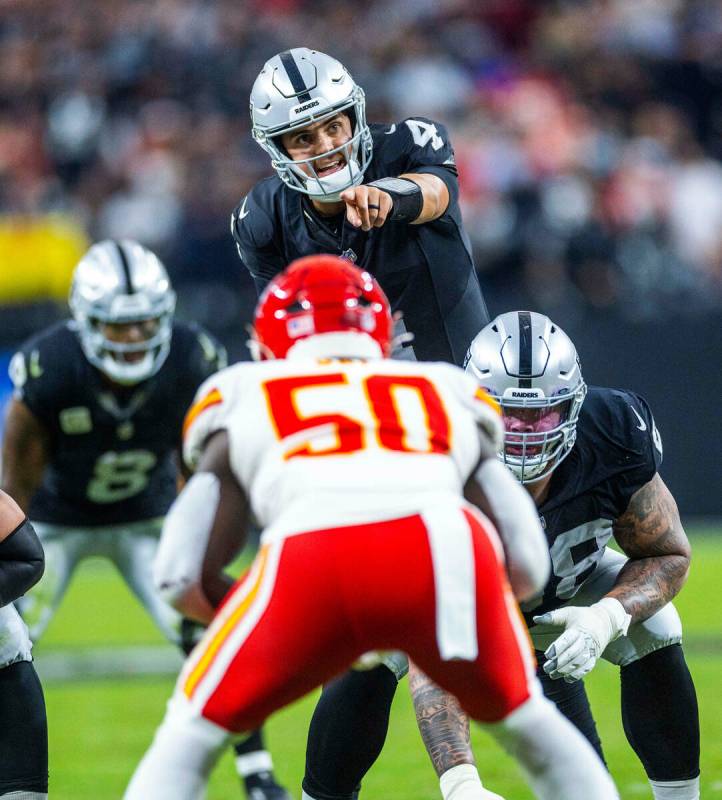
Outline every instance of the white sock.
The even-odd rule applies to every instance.
[[[699,800],[700,796],[700,778],[698,775],[696,778],[679,781],[649,781],[653,794],[654,800]]]
[[[518,762],[536,796],[542,800],[619,800],[619,796],[609,774],[590,744],[574,726],[558,712],[554,704],[544,698],[539,689],[530,699],[500,722],[484,726]]]
[[[191,716],[187,713],[178,713],[172,700],[165,718],[155,735],[153,742],[138,766],[124,795],[125,800],[203,800],[210,772],[231,736],[228,732],[204,718]]]
[[[461,764],[447,770],[440,778],[440,788],[444,800],[503,800],[505,799],[484,788],[476,768],[473,764]]]
[[[269,752],[265,750],[259,750],[235,756],[235,764],[238,775],[243,778],[261,772],[271,772],[273,768],[272,758]]]
[[[3,800],[47,800],[49,794],[23,790],[13,790],[15,791],[0,795]]]

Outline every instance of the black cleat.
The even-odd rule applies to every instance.
[[[277,783],[272,771],[262,771],[248,775],[243,778],[243,782],[248,800],[294,800],[287,790]]]

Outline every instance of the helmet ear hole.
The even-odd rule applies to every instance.
[[[271,137],[270,140],[278,151],[279,152],[288,159],[290,159],[290,156],[283,143],[283,135],[276,135],[278,136]]]

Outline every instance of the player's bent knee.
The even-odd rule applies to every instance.
[[[175,697],[169,703],[166,715],[154,738],[152,745],[138,767],[124,796],[125,800],[181,800],[196,798],[203,790],[212,769],[230,737],[227,731],[195,713],[191,706],[181,698]]]
[[[674,644],[681,644],[683,636],[682,625],[678,612],[672,603],[668,603],[654,615],[645,621],[631,625],[626,636],[621,637],[607,647],[603,654],[604,659],[618,666],[626,666],[654,652]]]
[[[581,796],[587,800],[618,800],[618,795],[608,773],[590,745],[573,725],[560,714],[551,702],[542,696],[540,691],[535,690],[527,701],[501,721],[485,727],[511,755],[515,757],[527,775],[538,797],[549,798],[556,800],[578,800]],[[539,731],[545,731],[541,737]]]

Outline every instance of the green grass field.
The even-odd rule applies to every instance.
[[[130,677],[45,683],[50,733],[50,795],[53,800],[107,800],[120,797],[132,770],[151,740],[173,686],[173,677]],[[722,530],[708,529],[693,536],[694,558],[691,578],[676,602],[685,625],[687,658],[698,689],[702,726],[702,797],[722,797],[722,681],[722,618],[716,598],[722,571]],[[81,567],[59,612],[36,651],[39,663],[56,652],[100,647],[117,648],[131,644],[162,644],[162,639],[111,568],[102,561],[89,561]],[[397,693],[387,744],[382,755],[364,782],[363,797],[382,800],[440,800],[437,783],[416,728],[405,681]],[[624,737],[619,714],[618,670],[601,663],[586,682],[610,765],[623,799],[652,797],[643,772]],[[300,797],[306,731],[315,697],[309,697],[274,716],[266,727],[278,774],[296,797]],[[515,765],[480,730],[473,733],[476,756],[485,784],[512,800],[526,800],[533,797],[520,778]],[[210,800],[241,797],[230,756],[224,756],[214,775],[209,793]]]

